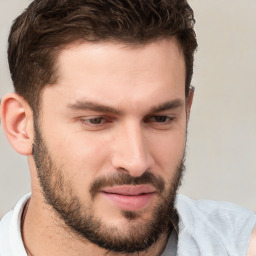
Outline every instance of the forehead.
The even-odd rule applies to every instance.
[[[57,59],[58,81],[56,85],[47,87],[47,90],[55,96],[62,97],[64,102],[66,99],[72,105],[72,101],[81,100],[99,101],[109,105],[114,103],[120,105],[125,103],[129,104],[133,104],[152,99],[166,101],[176,97],[185,97],[185,63],[183,53],[174,37],[144,44],[124,44],[111,42],[89,43],[76,43],[69,45],[61,51]]]
[[[150,64],[155,63],[155,67],[160,62],[166,65],[174,64],[174,65],[178,64],[185,65],[184,55],[180,46],[175,37],[168,38],[162,39],[142,44],[134,43],[123,43],[111,41],[92,43],[81,41],[75,42],[66,46],[58,53],[57,64],[59,68],[59,75],[65,75],[66,68],[70,69],[70,61],[77,64],[83,64],[85,68],[87,63],[92,68],[96,67],[99,68],[113,68],[131,68],[130,63],[141,65],[145,68],[149,68]],[[134,69],[139,68],[139,66],[134,66]],[[81,63],[82,58],[85,62]]]

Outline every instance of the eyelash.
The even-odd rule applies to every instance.
[[[147,121],[151,122],[155,122],[161,124],[167,124],[174,120],[174,117],[167,116],[163,115],[159,115],[154,116],[147,118]],[[155,121],[151,121],[149,120],[151,119],[155,119]],[[157,119],[160,121],[156,121]]]
[[[96,116],[98,117],[85,118],[81,118],[80,121],[81,121],[83,125],[87,125],[93,127],[100,127],[107,124],[112,122],[113,120],[110,118],[109,118],[102,116]],[[148,117],[144,119],[144,122],[147,123],[155,123],[158,125],[167,125],[171,123],[175,118],[170,116],[160,115],[156,115],[154,116]]]
[[[86,118],[81,119],[81,121],[83,124],[87,124],[93,126],[99,126],[107,122],[108,121],[107,118],[99,116],[99,117],[88,118],[84,119]],[[102,121],[103,119],[103,122],[97,123],[97,121]],[[93,121],[96,121],[96,123],[93,123]]]

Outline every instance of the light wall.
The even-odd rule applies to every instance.
[[[189,125],[187,156],[187,171],[180,191],[196,199],[209,199],[230,201],[239,204],[256,211],[256,99],[256,84],[255,80],[256,68],[256,31],[255,27],[256,21],[256,0],[190,0],[189,2],[194,9],[197,22],[196,29],[199,44],[199,48],[196,57],[193,84],[196,88],[194,102]],[[18,199],[30,189],[29,173],[26,158],[17,154],[7,142],[2,129],[0,129],[0,217],[7,211],[12,208]],[[6,93],[13,90],[8,70],[6,52],[8,32],[12,21],[28,4],[30,0],[0,0],[0,99]]]
[[[194,103],[189,128],[188,158],[187,173],[182,191],[194,198],[204,198],[230,201],[244,206],[256,211],[256,99],[256,66],[255,62],[256,58],[256,17],[255,13],[256,7],[256,1],[252,0],[189,0],[194,9],[197,22],[196,28],[199,46],[196,56],[195,69],[193,84],[196,88]]]

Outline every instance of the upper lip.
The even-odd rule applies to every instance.
[[[113,194],[124,195],[131,196],[135,196],[139,195],[152,193],[156,192],[156,190],[153,186],[149,185],[123,185],[119,186],[107,187],[101,190],[103,192]]]

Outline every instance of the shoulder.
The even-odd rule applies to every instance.
[[[8,256],[19,255],[26,255],[22,240],[20,227],[20,223],[21,217],[25,203],[26,203],[30,196],[30,194],[26,194],[28,195],[23,196],[16,205],[14,209],[6,214],[1,220],[0,223],[0,255]]]
[[[10,239],[9,241],[10,234],[10,230],[11,222],[13,214],[13,211],[10,211],[1,219],[0,224],[0,255],[8,255],[10,254],[6,254],[9,250],[10,252]]]
[[[237,224],[241,224],[242,219],[246,220],[250,220],[253,225],[256,221],[256,214],[251,211],[245,208],[238,205],[227,202],[207,200],[194,200],[187,197],[183,195],[179,194],[177,197],[176,204],[177,210],[186,215],[187,214],[198,215],[205,220],[206,218],[210,221],[214,221],[219,220],[226,221],[233,225]]]
[[[176,206],[180,220],[179,227],[182,234],[186,241],[189,239],[194,241],[195,247],[200,247],[201,250],[209,250],[209,247],[217,255],[227,255],[223,252],[229,252],[229,255],[246,255],[248,249],[251,236],[254,227],[256,223],[256,217],[255,213],[235,204],[224,202],[220,202],[208,200],[193,200],[183,195],[177,195]],[[213,256],[214,254],[208,254]]]

